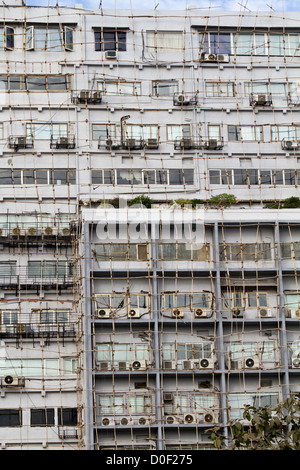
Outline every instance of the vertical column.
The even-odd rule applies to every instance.
[[[153,222],[151,225],[151,252],[150,254],[152,262],[152,281],[151,312],[154,317],[154,351],[155,373],[155,378],[156,382],[155,389],[156,416],[156,420],[158,425],[157,430],[157,450],[163,450],[164,448],[162,433],[162,403],[161,382],[160,377],[161,371],[160,348],[159,316],[159,307],[158,296],[159,292],[158,288],[157,269],[157,261],[158,257],[157,242],[159,238],[158,234],[159,226]]]
[[[83,354],[83,362],[84,366],[83,377],[84,388],[83,392],[84,406],[84,424],[85,444],[86,450],[94,450],[94,428],[93,395],[93,374],[92,347],[91,326],[92,316],[91,293],[91,286],[90,279],[91,269],[90,224],[86,220],[83,224],[83,254],[84,258],[83,265],[84,281],[83,285],[84,293],[84,301],[83,306],[84,310],[83,321],[83,335],[84,339],[83,344],[84,349]]]
[[[282,264],[281,257],[280,234],[280,227],[278,221],[275,224],[275,245],[274,250],[277,245],[277,270],[278,282],[279,304],[279,313],[280,335],[280,367],[283,372],[283,380],[282,399],[285,400],[289,395],[290,390],[289,387],[288,357],[287,338],[286,326],[284,302],[284,289],[283,285]]]
[[[226,387],[225,372],[225,361],[224,338],[223,332],[222,311],[222,300],[221,289],[220,268],[219,245],[219,229],[218,222],[215,222],[214,227],[214,250],[215,272],[215,293],[216,313],[217,329],[216,327],[217,336],[216,341],[217,353],[217,357],[219,368],[221,372],[220,379],[220,403],[221,409],[222,423],[225,424],[228,422],[227,405],[226,395],[227,395]],[[226,426],[224,429],[226,439],[228,436],[228,428]]]

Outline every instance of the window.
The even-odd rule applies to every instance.
[[[33,427],[36,426],[41,427],[54,426],[54,410],[55,409],[51,408],[43,409],[30,409],[31,424],[29,424]]]
[[[1,261],[0,264],[0,276],[3,277],[12,277],[16,276],[16,268],[17,266],[16,261]]]
[[[22,426],[22,410],[18,409],[0,409],[0,427],[13,427]]]
[[[69,51],[73,51],[73,31],[70,27],[64,26],[63,29],[51,27],[40,27],[30,26],[26,28],[26,50],[31,50],[56,52],[65,50]]]
[[[194,171],[191,169],[179,170],[181,169],[170,169],[169,172],[169,184],[172,185],[193,185],[194,183]]]
[[[249,83],[245,83],[245,93],[246,95],[257,94],[272,94],[272,96],[277,96],[286,97],[288,94],[289,86],[288,88],[288,83],[278,83],[258,82],[253,82]],[[291,85],[291,92],[294,89]]]
[[[50,140],[51,138],[56,139],[60,137],[68,137],[68,124],[57,123],[47,124],[43,124],[27,123],[26,128],[28,137],[32,137],[36,140]]]
[[[126,51],[126,32],[118,30],[103,30],[101,31],[95,31],[94,35],[95,39],[95,51]]]
[[[293,259],[296,261],[300,260],[300,242],[293,242],[289,243],[283,242],[280,244],[281,248],[281,255],[282,259]]]
[[[209,97],[234,97],[235,95],[235,84],[232,82],[206,82],[205,84],[206,96]]]
[[[55,325],[60,324],[65,325],[69,323],[69,311],[44,310],[46,311],[40,311],[40,323],[46,325]]]
[[[206,244],[200,248],[191,244],[187,243],[164,243],[158,245],[158,259],[162,261],[162,259],[171,261],[176,260],[180,261],[184,260],[191,261],[208,261],[210,258],[209,244]]]
[[[263,361],[268,361],[275,362],[275,356],[276,346],[274,341],[262,341],[260,342],[236,342],[227,343],[227,351],[229,356],[231,360],[242,360],[248,357],[256,357]]]
[[[223,300],[223,305],[225,309],[236,309],[243,308],[244,304],[244,297],[242,292],[224,292],[222,296]]]
[[[76,184],[76,170],[74,169],[70,169],[68,170],[52,170],[51,174],[52,180],[51,178],[50,184],[58,185],[69,184]]]
[[[103,261],[121,261],[132,260],[145,261],[148,259],[147,246],[146,244],[133,244],[122,243],[118,244],[95,244],[95,253],[97,258]]]
[[[212,358],[212,343],[199,343],[181,343],[163,344],[163,360],[195,360],[205,358]]]
[[[262,126],[243,126],[229,125],[228,128],[228,140],[231,141],[262,141],[263,139],[263,130]]]
[[[61,426],[77,426],[78,420],[78,412],[77,408],[62,408],[58,409],[58,425]]]
[[[247,295],[247,299],[248,307],[250,308],[267,307],[268,305],[268,294],[264,292],[249,292]]]
[[[12,311],[6,310],[8,311],[2,310],[0,316],[2,325],[15,325],[19,323],[19,311]]]
[[[14,48],[14,30],[12,27],[6,26],[1,28],[0,29],[0,50],[13,50]]]
[[[98,82],[98,89],[101,90],[102,94],[109,96],[124,95],[134,96],[141,95],[141,82],[109,81],[103,82]]]
[[[48,178],[48,170],[23,170],[23,184],[27,185],[34,184],[47,184],[49,183]]]
[[[237,185],[245,185],[249,186],[253,185],[257,185],[259,184],[258,177],[258,170],[251,170],[235,169],[233,170],[234,174],[234,184]]]
[[[220,140],[221,136],[221,132],[220,127],[219,125],[208,125],[208,137],[209,139],[213,139]]]
[[[21,90],[32,91],[62,91],[66,91],[71,90],[71,75],[51,75],[47,76],[37,75],[0,75],[0,90],[21,91]]]
[[[129,170],[125,169],[123,170],[117,170],[117,184],[120,185],[137,185],[142,184],[142,171],[140,170]]]
[[[167,140],[170,141],[174,141],[184,139],[189,139],[190,137],[190,125],[167,125]]]
[[[242,419],[244,411],[244,405],[246,404],[250,406],[261,407],[268,406],[272,408],[277,406],[279,398],[278,393],[266,394],[257,394],[257,391],[252,393],[228,393],[228,407],[230,415],[229,417],[232,421],[232,419]]]
[[[165,52],[174,53],[183,52],[183,32],[167,31],[147,31],[147,47],[149,52]]]
[[[300,140],[300,126],[296,125],[284,125],[280,126],[276,125],[272,125],[271,128],[271,140],[274,141],[282,141],[283,139],[294,140]]]
[[[230,244],[232,243],[224,245],[226,246],[220,245],[220,261],[251,261],[270,260],[272,259],[271,248],[271,243],[257,243],[235,244]]]
[[[120,361],[149,360],[149,354],[150,356],[149,348],[149,344],[145,343],[116,343],[112,344],[97,344],[97,361],[101,362],[102,361],[116,362]]]
[[[92,170],[92,184],[96,184],[103,185],[101,184],[107,185],[111,185],[115,184],[115,174],[114,170]]]
[[[13,370],[15,376],[38,376],[59,375],[59,361],[56,359],[0,359],[0,371],[1,375],[6,375]]]
[[[207,32],[205,33],[200,33],[200,51],[204,53],[219,54],[231,54],[231,37],[230,33],[216,32]]]
[[[232,183],[232,170],[218,169],[216,170],[209,170],[209,180],[210,184],[215,185],[213,184],[221,185],[219,184],[226,185],[231,185]]]
[[[101,415],[106,414],[110,415],[109,414],[115,415],[125,414],[125,409],[124,396],[122,395],[116,395],[112,396],[106,395],[99,395],[99,412]]]
[[[127,124],[124,128],[124,138],[135,139],[139,140],[154,139],[152,138],[158,139],[158,125],[143,125]]]
[[[97,140],[102,139],[104,140],[108,138],[113,138],[114,140],[116,133],[116,126],[112,124],[92,124],[92,140]]]
[[[153,81],[152,84],[153,95],[158,97],[159,96],[168,96],[176,94],[178,91],[178,82],[174,80],[169,81],[165,80],[161,80],[163,81]]]
[[[73,264],[65,261],[28,261],[28,278],[61,278],[68,277],[72,276],[73,270]]]
[[[0,185],[17,185],[21,184],[21,170],[0,170]]]
[[[241,32],[237,34],[233,34],[233,38],[234,52],[237,55],[265,55],[266,53],[267,39],[265,34],[257,33],[251,33]]]

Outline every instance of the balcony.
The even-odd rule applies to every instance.
[[[73,135],[58,137],[54,137],[52,134],[50,142],[50,148],[55,149],[75,149],[75,136]]]
[[[48,324],[26,323],[19,323],[8,325],[0,324],[0,338],[16,338],[20,337],[27,338],[41,337],[52,338],[61,338],[76,337],[76,325],[74,321],[73,323],[63,324]]]
[[[23,136],[9,136],[8,145],[8,147],[16,151],[20,149],[29,149],[33,148],[34,144],[33,145],[33,140],[31,137]]]

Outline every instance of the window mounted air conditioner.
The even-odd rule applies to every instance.
[[[140,318],[140,313],[139,309],[130,309],[127,315],[128,315],[128,318]]]
[[[201,308],[197,308],[193,310],[195,311],[194,312],[195,318],[207,318],[208,316],[208,310],[206,309]]]
[[[102,427],[103,426],[114,426],[115,424],[115,419],[112,417],[103,417],[101,420]]]
[[[182,318],[184,317],[184,313],[183,310],[176,308],[174,309],[172,309],[172,317],[175,318]]]
[[[129,367],[129,362],[125,361],[119,361],[118,364],[118,370],[121,371],[129,370],[130,366]]]
[[[256,358],[249,357],[249,358],[244,359],[244,368],[247,369],[259,369],[259,360]]]
[[[203,358],[199,360],[199,368],[202,369],[213,369],[214,367],[214,360],[210,358]]]
[[[187,424],[192,424],[196,423],[197,419],[196,421],[196,416],[195,416],[192,414],[189,413],[184,415],[184,423]]]
[[[163,369],[169,370],[173,370],[176,369],[176,366],[174,361],[170,361],[166,360],[167,361],[163,361]]]
[[[112,314],[111,309],[107,309],[99,308],[101,309],[97,309],[97,314],[98,318],[111,318]]]
[[[152,138],[153,139],[148,138],[150,139],[146,139],[145,144],[146,148],[153,149],[157,149],[159,144],[158,143],[158,139]]]
[[[98,363],[98,369],[101,371],[108,371],[112,369],[112,366],[110,362],[104,361],[102,361]]]
[[[147,361],[145,360],[136,360],[131,363],[131,370],[147,370]]]
[[[258,312],[258,316],[262,318],[270,317],[274,316],[272,314],[272,310],[269,308],[259,308]]]
[[[114,60],[117,59],[117,52],[114,50],[108,50],[110,51],[105,51],[105,58],[108,59]]]
[[[151,422],[151,421],[150,417],[146,416],[141,416],[136,419],[136,424],[140,426],[145,426],[150,424]]]
[[[173,393],[169,392],[165,392],[163,395],[163,399],[164,403],[167,402],[173,402],[174,398],[174,397]]]

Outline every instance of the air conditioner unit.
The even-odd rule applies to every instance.
[[[125,371],[130,369],[130,367],[129,362],[125,361],[119,361],[118,364],[118,370],[121,371]]]
[[[89,90],[81,90],[79,94],[79,100],[82,101],[87,101],[89,98],[90,94]]]
[[[210,412],[205,412],[203,415],[203,422],[206,423],[214,423],[215,421],[215,417],[214,413]]]
[[[206,147],[207,150],[214,150],[218,148],[218,140],[216,139],[209,139],[206,143],[205,147]]]
[[[157,139],[153,138],[154,139],[146,139],[145,144],[146,148],[155,149],[157,149],[159,145]]]
[[[100,103],[102,100],[102,94],[100,90],[95,90],[97,91],[92,91],[91,93],[92,99],[95,103],[96,102]]]
[[[202,369],[213,369],[214,367],[214,360],[210,358],[203,358],[199,360],[199,368]]]
[[[120,425],[125,426],[129,425],[130,423],[130,418],[126,417],[121,417],[120,420]]]
[[[64,227],[61,232],[63,236],[69,236],[71,233],[70,228]]]
[[[140,318],[140,313],[139,309],[130,309],[128,312],[128,318]]]
[[[179,95],[175,95],[175,101],[174,99],[175,104],[181,105],[187,105],[189,104],[191,100],[190,99],[187,95],[181,94],[177,94]]]
[[[188,360],[183,360],[182,363],[182,369],[185,370],[190,370],[194,369],[194,361]]]
[[[207,53],[202,53],[201,55],[201,59],[206,62],[216,62],[217,60],[217,54]]]
[[[197,308],[193,310],[195,311],[194,312],[195,318],[204,318],[208,317],[208,310],[206,309],[201,308]]]
[[[299,147],[299,143],[298,141],[284,140],[283,139],[282,144],[283,149],[290,150],[298,149]]]
[[[37,235],[37,229],[34,227],[30,227],[27,229],[27,233],[29,236],[33,236]]]
[[[115,149],[119,148],[120,145],[116,139],[108,138],[107,138],[105,142],[106,147],[108,148]]]
[[[9,387],[14,387],[23,386],[24,384],[22,380],[20,382],[20,378],[15,376],[9,375],[8,375],[3,378],[3,385]]]
[[[259,308],[258,312],[258,316],[262,318],[271,317],[272,317],[272,310],[269,308]]]
[[[229,55],[227,54],[217,54],[217,61],[220,62],[229,62]]]
[[[259,360],[256,358],[249,357],[244,359],[243,364],[245,369],[259,369]]]
[[[111,363],[106,361],[102,361],[98,363],[98,367],[100,371],[107,371],[112,369]]]
[[[296,309],[285,309],[285,314],[287,318],[300,318],[300,308]]]
[[[194,424],[196,421],[196,417],[193,415],[189,413],[184,415],[184,423],[187,424]]]
[[[299,369],[300,367],[300,358],[298,357],[296,357],[292,359],[292,368],[296,368]]]
[[[169,361],[165,360],[167,361],[163,361],[163,369],[169,370],[173,370],[176,369],[176,366],[174,361]]]
[[[112,314],[111,309],[107,309],[99,308],[101,309],[97,309],[97,314],[99,318],[111,318]]]
[[[163,395],[163,401],[166,402],[173,402],[174,398],[174,397],[173,393],[169,392],[165,392]]]
[[[136,423],[140,426],[145,426],[150,424],[151,422],[151,421],[150,417],[146,416],[141,416],[136,419]]]
[[[15,147],[18,148],[26,148],[26,144],[27,140],[25,136],[19,136],[21,137],[17,137],[15,143]]]
[[[108,50],[110,51],[105,51],[105,58],[108,59],[113,59],[113,60],[117,59],[117,52],[113,50]]]
[[[188,138],[183,138],[180,142],[180,147],[184,149],[191,149],[192,147],[192,140]]]
[[[114,426],[115,424],[115,419],[112,417],[103,417],[101,420],[102,427],[103,426]]]
[[[184,313],[183,310],[181,310],[177,308],[176,308],[172,310],[172,317],[175,318],[182,318],[184,317]]]
[[[169,425],[176,424],[178,421],[175,416],[169,415],[170,416],[166,416],[165,419],[165,423]]]
[[[56,147],[59,148],[68,148],[69,146],[69,142],[70,142],[68,137],[59,137],[56,142]]]
[[[253,102],[254,104],[263,105],[269,102],[268,96],[265,94],[257,94],[253,96]]]
[[[136,360],[131,363],[131,369],[134,370],[147,370],[147,361],[145,360],[140,360],[142,361]]]
[[[136,145],[136,140],[134,139],[126,139],[125,143],[124,143],[126,148],[130,149],[134,149]]]
[[[44,236],[53,236],[57,235],[57,229],[56,227],[48,226],[49,227],[45,227],[43,231]]]
[[[14,227],[12,230],[12,235],[17,237],[21,236],[25,236],[25,230],[18,227]]]
[[[242,313],[240,309],[239,308],[235,308],[231,310],[232,314],[233,317],[238,318],[236,317],[241,317],[242,315]]]

